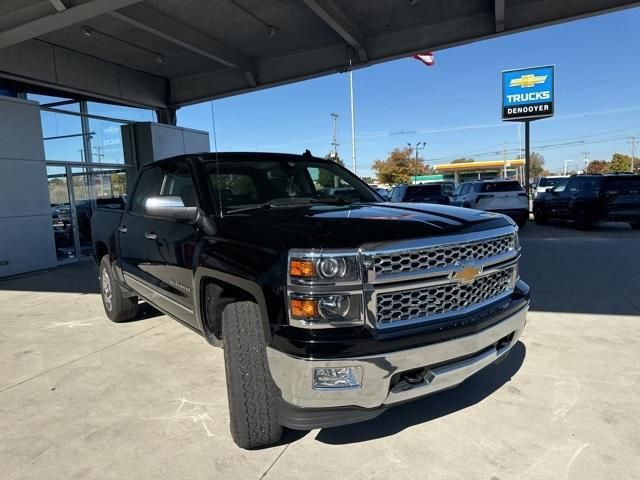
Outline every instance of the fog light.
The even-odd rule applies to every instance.
[[[312,385],[314,389],[352,388],[362,387],[362,367],[338,367],[336,368],[324,367],[313,369],[313,383]]]

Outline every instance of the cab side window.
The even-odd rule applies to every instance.
[[[147,197],[159,195],[163,182],[163,173],[161,169],[156,167],[143,170],[136,185],[132,198],[130,212],[136,214],[144,215],[144,205]]]
[[[556,186],[552,188],[553,193],[554,192],[558,192],[559,193],[564,192],[567,186],[568,182],[566,180],[556,184]]]
[[[160,191],[160,196],[176,196],[181,197],[185,206],[190,207],[197,206],[197,201],[192,178],[188,168],[186,164],[177,164],[179,165],[169,167],[165,174]]]

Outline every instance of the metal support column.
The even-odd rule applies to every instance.
[[[530,195],[530,121],[525,121],[525,173],[525,190],[527,193],[527,195]]]

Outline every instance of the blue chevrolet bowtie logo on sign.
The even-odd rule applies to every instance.
[[[502,114],[503,120],[527,120],[553,116],[554,110],[554,66],[543,66],[502,72]]]

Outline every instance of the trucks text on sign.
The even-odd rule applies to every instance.
[[[553,116],[554,112],[554,66],[543,66],[530,68],[506,71],[502,71],[502,120],[528,120]]]

